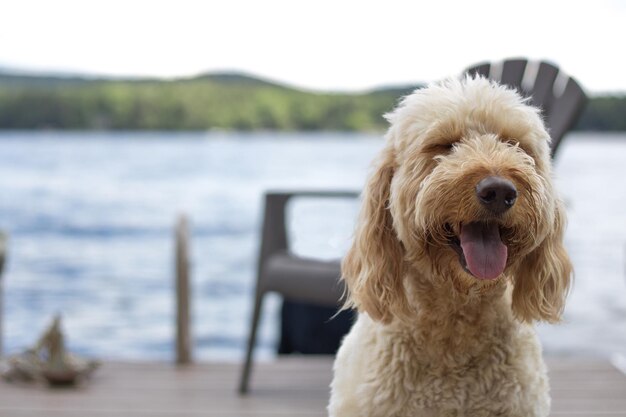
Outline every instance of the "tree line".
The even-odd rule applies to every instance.
[[[197,130],[218,129],[241,130],[314,130],[375,131],[385,130],[387,123],[382,116],[394,107],[400,98],[419,86],[380,89],[361,93],[331,93],[309,92],[238,74],[214,74],[185,79],[164,80],[154,79],[89,79],[77,77],[41,77],[0,74],[0,129],[155,130]],[[626,131],[626,95],[592,97],[576,128],[580,130],[611,131]]]

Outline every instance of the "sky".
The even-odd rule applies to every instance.
[[[375,1],[333,0],[207,0],[203,1],[83,0],[3,0],[0,4],[0,67],[42,71],[55,71],[101,75],[179,77],[210,71],[237,70],[311,90],[361,90],[379,86],[402,85],[433,81],[459,73],[470,64],[520,56],[551,61],[576,78],[591,93],[626,92],[626,0],[567,1],[555,0],[494,1],[490,0]]]

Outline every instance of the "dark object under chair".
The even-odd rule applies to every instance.
[[[337,307],[327,307],[304,303],[284,300],[281,310],[281,333],[278,348],[278,354],[291,354],[295,353],[306,354],[335,354],[343,337],[350,330],[356,314],[351,310],[342,311],[337,313]]]

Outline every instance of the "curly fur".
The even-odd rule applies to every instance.
[[[347,306],[358,308],[359,318],[344,340],[336,358],[329,411],[331,417],[400,417],[487,416],[530,417],[548,416],[550,407],[549,388],[540,345],[531,324],[537,320],[559,322],[570,283],[571,265],[562,243],[566,215],[552,185],[548,135],[537,109],[530,106],[516,92],[482,78],[467,78],[463,80],[450,79],[417,91],[403,100],[395,111],[387,116],[391,124],[384,148],[363,194],[363,204],[353,244],[342,265],[342,274],[347,286]],[[464,269],[450,243],[451,235],[458,235],[463,224],[475,221],[497,221],[508,253],[505,270],[496,280],[478,280]],[[510,180],[519,192],[514,207],[495,218],[481,206],[474,191],[478,181],[493,174]]]

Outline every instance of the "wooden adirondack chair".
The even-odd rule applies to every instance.
[[[357,198],[360,193],[348,191],[321,192],[296,191],[292,192],[269,192],[265,194],[264,214],[261,235],[261,243],[258,264],[254,307],[244,366],[242,370],[239,387],[239,392],[244,395],[248,390],[252,359],[263,299],[268,292],[276,292],[282,295],[284,299],[327,307],[337,308],[343,292],[343,283],[339,281],[340,273],[340,261],[326,261],[299,258],[290,253],[287,231],[286,212],[288,202],[294,198]]]
[[[551,146],[552,156],[555,156],[563,137],[574,125],[580,116],[587,102],[586,94],[574,78],[568,76],[562,72],[554,65],[545,61],[537,62],[531,62],[525,59],[509,59],[498,65],[487,63],[477,64],[467,69],[464,73],[481,75],[517,89],[522,94],[531,99],[531,103],[541,109],[552,140]]]
[[[325,261],[299,258],[289,252],[286,222],[286,206],[293,197],[320,198],[358,198],[358,192],[296,192],[268,192],[265,196],[265,203],[253,314],[247,346],[245,361],[240,378],[239,391],[242,395],[248,391],[252,359],[263,298],[269,292],[276,292],[282,295],[285,299],[337,308],[343,292],[343,283],[339,281],[340,275],[340,261]],[[547,62],[531,63],[523,59],[511,59],[503,62],[500,66],[487,63],[482,63],[468,68],[464,73],[479,74],[516,88],[524,95],[531,97],[533,104],[541,108],[552,139],[552,155],[554,156],[565,133],[572,128],[579,117],[586,102],[586,95],[576,81],[560,72],[557,67]]]

